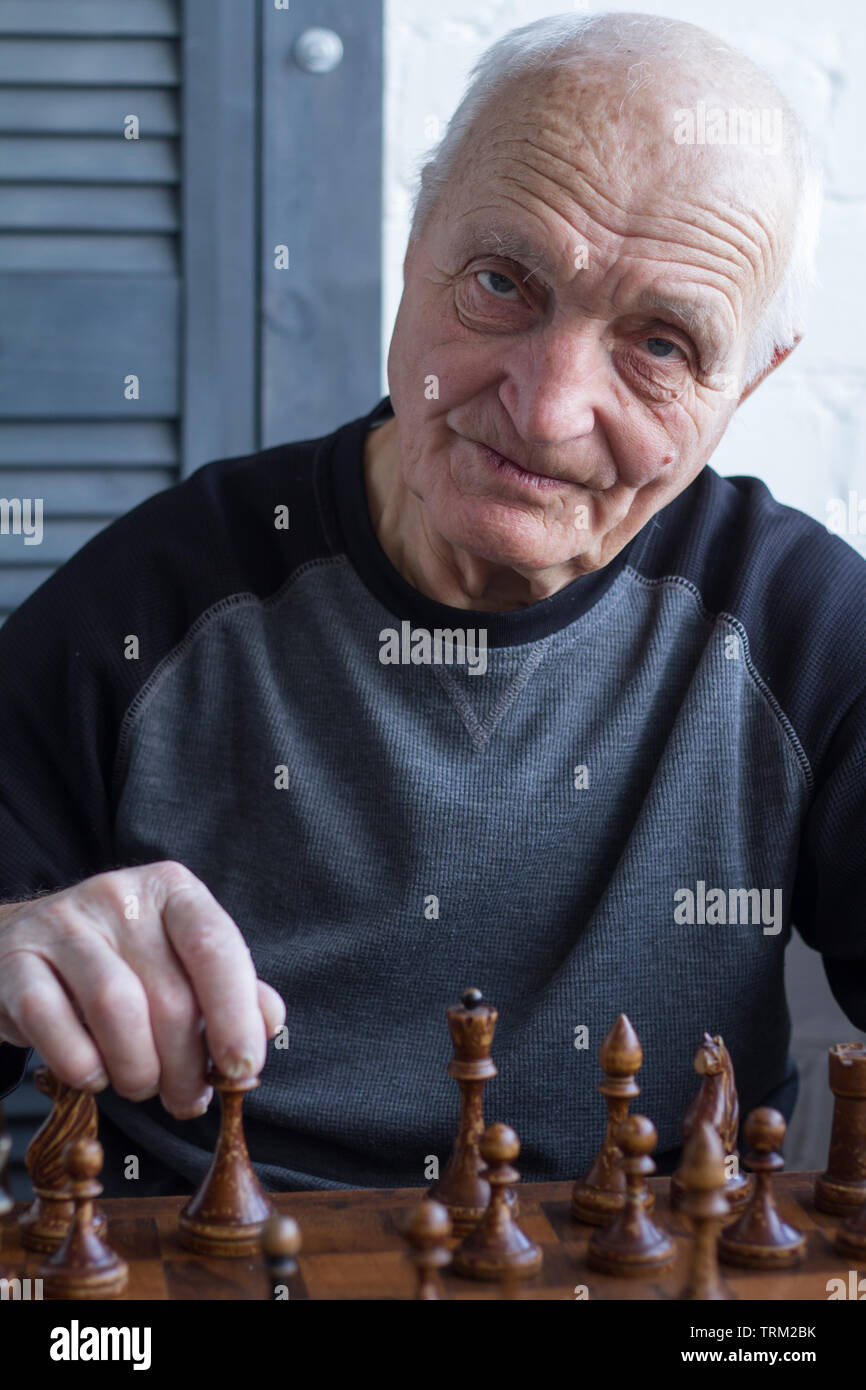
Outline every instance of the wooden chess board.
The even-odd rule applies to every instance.
[[[289,1285],[290,1300],[405,1300],[414,1297],[414,1278],[399,1231],[399,1217],[423,1195],[418,1189],[368,1190],[344,1192],[280,1194],[273,1199],[280,1213],[289,1213],[298,1221],[303,1239],[298,1272]],[[667,1177],[649,1180],[657,1198],[653,1216],[676,1238],[676,1262],[666,1271],[638,1278],[615,1278],[593,1272],[586,1263],[586,1247],[592,1228],[574,1222],[569,1215],[571,1183],[527,1184],[519,1187],[521,1227],[544,1249],[542,1273],[507,1296],[530,1300],[575,1300],[584,1285],[590,1300],[675,1300],[685,1281],[691,1237],[686,1219],[669,1209]],[[186,1198],[127,1198],[100,1202],[109,1222],[109,1244],[130,1263],[129,1300],[269,1300],[270,1288],[261,1262],[248,1258],[220,1259],[193,1255],[181,1249],[177,1237],[177,1216]],[[840,1219],[817,1211],[812,1200],[814,1174],[789,1173],[774,1179],[781,1216],[807,1234],[807,1254],[802,1264],[790,1270],[769,1273],[722,1267],[727,1288],[734,1300],[828,1301],[827,1280],[840,1277],[849,1283],[853,1260],[834,1251],[832,1240]],[[22,1250],[18,1238],[16,1215],[21,1206],[1,1220],[0,1260],[13,1276],[35,1278],[42,1257]],[[455,1300],[502,1299],[503,1286],[461,1279],[444,1271],[445,1297]]]

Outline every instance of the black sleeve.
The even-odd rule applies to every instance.
[[[839,1005],[857,1028],[866,1031],[866,698],[864,694],[840,723],[822,764],[800,847],[799,868],[792,917],[805,942],[822,953],[828,982]]]

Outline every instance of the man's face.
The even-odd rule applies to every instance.
[[[607,71],[548,75],[515,91],[482,117],[453,180],[406,261],[404,292],[388,358],[403,483],[422,501],[428,526],[448,543],[484,561],[531,575],[563,567],[574,576],[607,563],[635,533],[697,475],[720,439],[745,384],[741,379],[752,326],[771,289],[784,242],[767,208],[785,178],[778,161],[749,150],[682,146],[673,141],[673,109],[690,104],[679,89],[670,101],[640,90],[630,95]],[[707,83],[693,97],[707,97]]]

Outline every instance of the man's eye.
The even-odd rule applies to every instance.
[[[520,294],[514,281],[507,276],[503,274],[487,270],[478,271],[476,277],[485,289],[496,297],[503,299],[512,297],[507,291],[513,291],[513,297],[519,299]],[[489,283],[485,283],[483,277],[487,277]]]
[[[675,342],[659,337],[651,337],[644,340],[651,355],[661,359],[671,359],[676,352],[684,359],[685,355],[682,349]]]

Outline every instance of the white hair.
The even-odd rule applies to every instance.
[[[776,352],[792,346],[804,330],[807,296],[816,279],[815,263],[822,202],[822,172],[814,148],[796,113],[773,81],[750,60],[713,35],[690,24],[647,14],[556,14],[512,30],[486,50],[472,68],[465,92],[440,142],[419,170],[409,241],[416,242],[457,165],[463,143],[490,100],[509,82],[556,66],[578,65],[582,57],[615,56],[622,47],[635,54],[633,89],[647,80],[640,70],[642,57],[657,53],[679,59],[709,60],[738,86],[749,83],[762,87],[783,113],[787,135],[786,154],[792,168],[797,194],[786,263],[774,292],[763,307],[752,333],[745,369],[746,386],[771,363]]]

